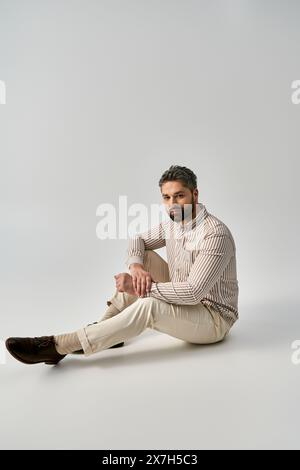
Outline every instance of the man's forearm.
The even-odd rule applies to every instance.
[[[158,224],[160,225],[151,228],[145,232],[138,234],[134,237],[129,239],[128,247],[127,252],[127,258],[125,264],[129,267],[133,264],[139,264],[143,265],[144,259],[145,250],[153,250],[161,248],[166,245],[165,236],[163,228],[163,223]]]

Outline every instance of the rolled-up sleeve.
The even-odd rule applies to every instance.
[[[127,257],[125,263],[128,268],[133,263],[138,263],[143,264],[145,251],[146,249],[153,250],[161,248],[165,246],[166,244],[164,226],[164,222],[162,222],[157,225],[142,233],[137,234],[136,236],[129,239],[127,251]]]
[[[218,280],[234,254],[234,249],[231,241],[228,235],[224,234],[214,234],[204,238],[199,248],[199,251],[189,273],[187,280],[183,282],[153,282],[149,294],[151,296],[165,301],[169,303],[179,304],[196,305],[206,296]]]

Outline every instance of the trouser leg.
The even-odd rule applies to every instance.
[[[152,250],[145,250],[144,261],[144,269],[149,272],[154,280],[158,282],[167,282],[170,280],[169,273],[168,264],[159,254]],[[108,308],[107,310],[99,321],[105,320],[114,316],[136,301],[138,298],[137,296],[131,295],[124,292],[119,292],[115,290],[114,294],[107,302]]]
[[[118,314],[113,317],[81,329],[76,332],[86,356],[100,351],[106,349],[115,344],[127,340],[140,334],[147,328],[151,328],[182,340],[192,343],[203,344],[212,343],[220,341],[225,337],[229,330],[227,323],[215,312],[210,310],[202,304],[198,305],[180,305],[170,304],[154,297],[139,298]]]
[[[116,313],[107,311],[101,320],[76,331],[85,354],[89,355],[108,348],[117,343],[125,341],[142,333],[145,329],[150,328],[191,343],[203,344],[221,341],[229,331],[229,327],[219,314],[203,304],[195,305],[183,305],[171,304],[152,297],[141,298],[116,291],[107,304],[116,307]],[[144,260],[144,267],[151,275],[154,280],[160,282],[166,282],[170,280],[167,262],[155,252],[151,250],[146,250]]]

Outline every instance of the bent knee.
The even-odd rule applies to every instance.
[[[153,309],[155,299],[152,297],[142,297],[138,298],[135,304],[137,308],[137,315],[140,316],[144,318],[146,322],[146,326],[150,328],[153,328],[154,320],[154,307]]]
[[[152,258],[159,257],[158,253],[155,252],[155,251],[148,249],[146,249],[144,253],[144,261],[148,258]]]
[[[154,300],[155,300],[154,297],[150,297],[146,296],[148,297],[138,297],[137,303],[138,302],[145,305],[149,305],[153,304]]]

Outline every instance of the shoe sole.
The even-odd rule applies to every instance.
[[[42,361],[36,361],[34,362],[26,361],[18,356],[15,352],[11,349],[9,340],[7,339],[5,342],[6,347],[9,353],[17,360],[25,364],[31,365],[32,364],[44,363],[48,365],[54,365],[61,361],[56,362],[52,362],[46,361],[48,362]]]
[[[79,351],[74,351],[71,353],[69,354],[76,355],[84,355],[84,351],[82,350],[77,350]],[[112,348],[116,348],[124,346],[124,342],[120,342],[122,343],[118,343],[108,348],[108,349]]]
[[[124,344],[124,342],[119,342],[121,343],[118,343],[108,348],[108,349],[113,348],[122,347]]]

